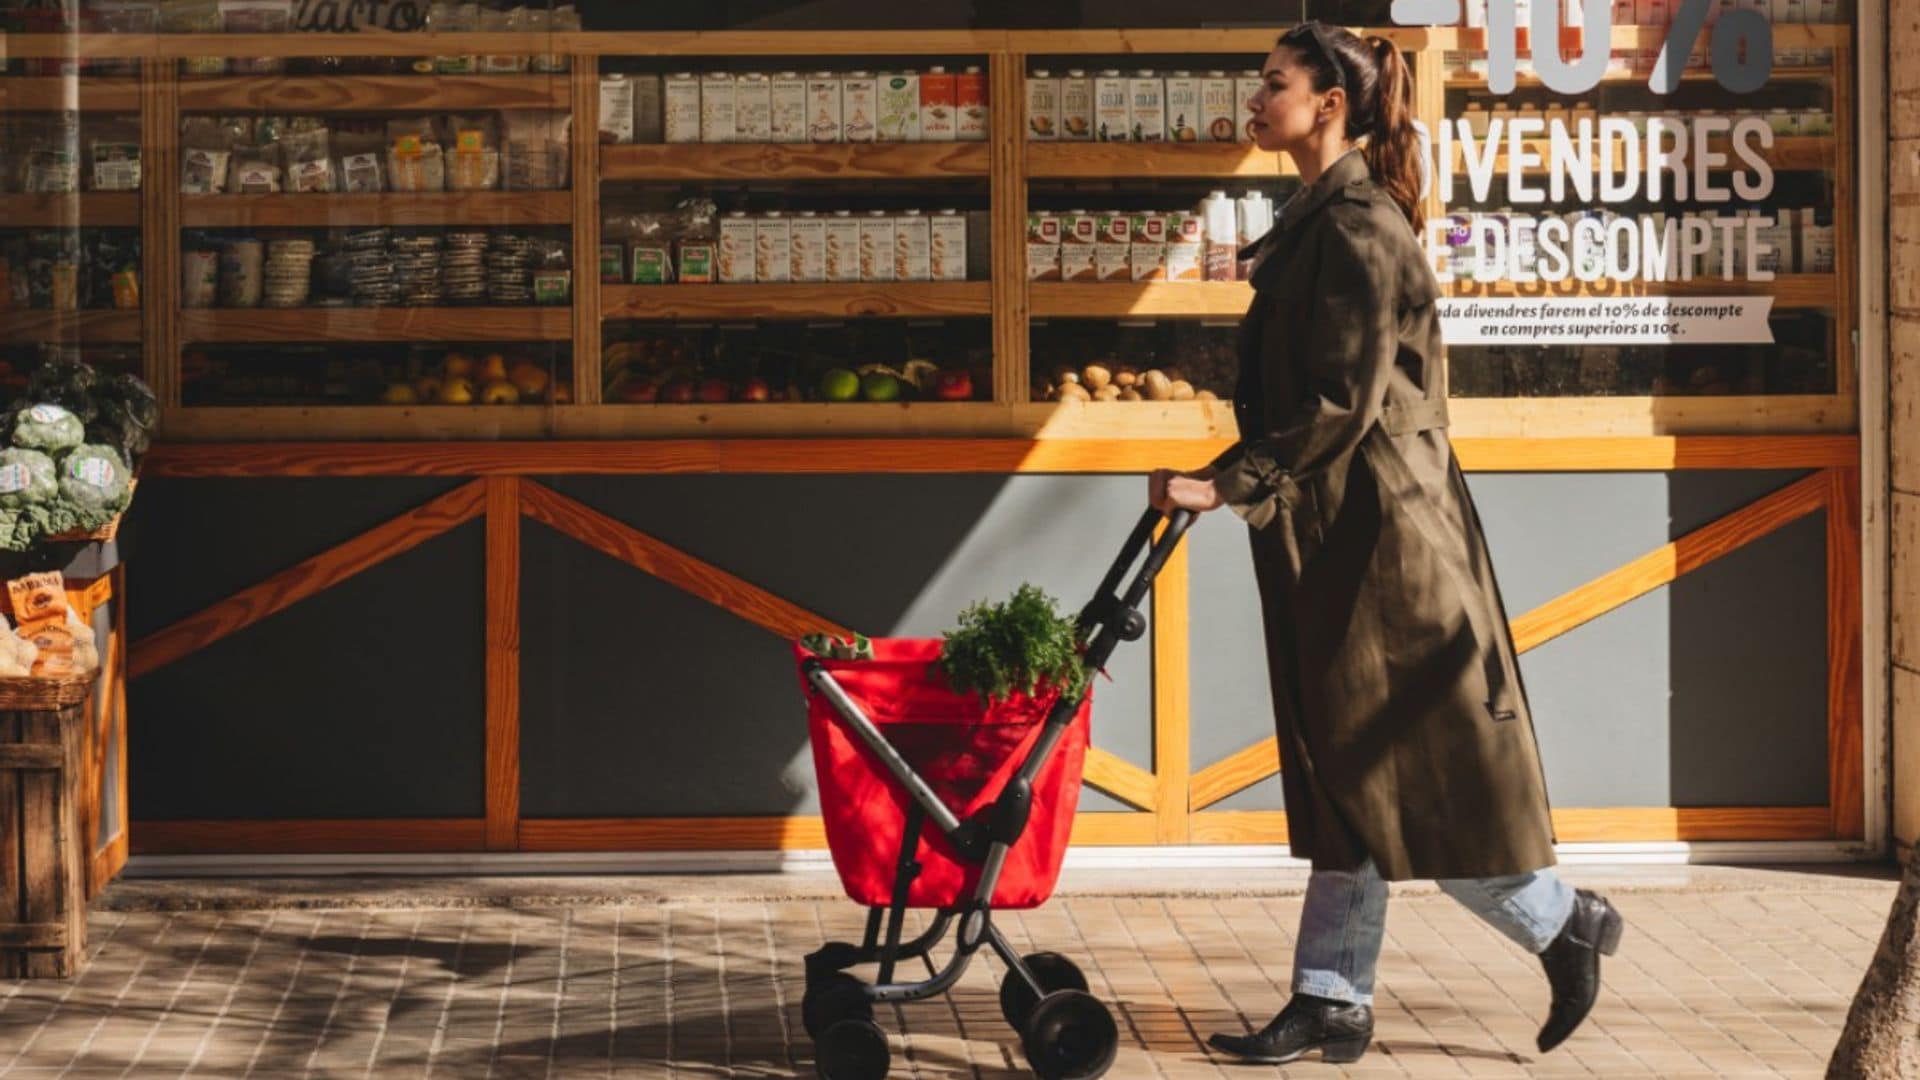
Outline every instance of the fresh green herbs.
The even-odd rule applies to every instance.
[[[801,644],[817,655],[826,658],[844,660],[872,660],[874,655],[871,641],[865,635],[856,634],[851,638],[840,638],[822,633],[806,634],[801,640]]]
[[[1001,699],[1016,690],[1032,695],[1045,683],[1077,697],[1088,684],[1075,621],[1058,613],[1054,600],[1032,584],[1023,584],[1007,602],[1000,604],[977,603],[961,614],[959,628],[944,635],[944,650],[939,665],[951,687],[961,693],[977,692],[988,700]]]

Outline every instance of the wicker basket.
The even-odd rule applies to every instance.
[[[0,677],[0,711],[35,710],[55,710],[78,704],[84,701],[93,688],[98,673],[97,669],[82,673],[37,677]]]
[[[111,542],[116,539],[118,528],[125,513],[124,509],[103,525],[93,530],[72,530],[44,537],[42,542],[48,543],[69,542]],[[128,499],[130,504],[137,483],[137,479],[129,483]]]

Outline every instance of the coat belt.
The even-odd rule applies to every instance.
[[[1425,398],[1409,404],[1387,406],[1383,409],[1380,422],[1383,428],[1390,436],[1397,437],[1422,431],[1447,428],[1448,424],[1447,406],[1444,397]]]

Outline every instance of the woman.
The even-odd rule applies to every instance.
[[[1615,951],[1623,920],[1605,900],[1558,879],[1544,778],[1507,621],[1476,512],[1446,436],[1437,286],[1420,247],[1421,150],[1411,120],[1412,77],[1392,43],[1309,22],[1284,35],[1264,64],[1264,89],[1250,101],[1252,131],[1262,150],[1286,152],[1304,182],[1269,234],[1246,250],[1256,297],[1243,324],[1235,408],[1242,439],[1202,471],[1155,470],[1149,493],[1154,506],[1204,512],[1225,505],[1248,522],[1262,604],[1292,852],[1313,862],[1295,954],[1291,1002],[1259,1033],[1211,1037],[1212,1046],[1257,1062],[1285,1063],[1317,1049],[1329,1063],[1358,1060],[1372,1038],[1371,999],[1390,881],[1428,878],[1544,962],[1552,1003],[1537,1043],[1542,1053],[1560,1044],[1587,1016],[1599,991],[1599,956]]]

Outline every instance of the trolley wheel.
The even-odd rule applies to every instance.
[[[1062,990],[1088,991],[1089,987],[1084,975],[1072,961],[1059,953],[1042,952],[1023,956],[1023,961],[1046,993]],[[1008,970],[1003,977],[1000,989],[1000,1002],[1004,1018],[1015,1031],[1024,1031],[1028,1017],[1039,1000],[1025,981],[1014,970]]]
[[[841,1020],[825,1030],[815,1043],[816,1075],[824,1080],[885,1080],[890,1064],[890,1052],[886,1036],[871,1019],[854,1018]]]
[[[1103,1075],[1115,1061],[1118,1043],[1117,1026],[1106,1005],[1082,990],[1065,989],[1051,992],[1035,1006],[1023,1032],[1023,1050],[1039,1080],[1092,1080]]]
[[[801,1005],[803,1024],[809,1036],[817,1040],[838,1022],[849,1019],[871,1020],[873,1013],[872,1005],[865,997],[865,984],[855,976],[839,971],[807,987]]]

